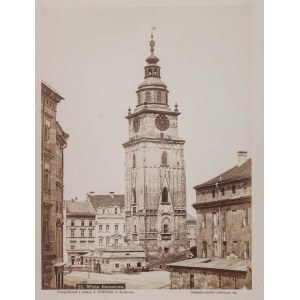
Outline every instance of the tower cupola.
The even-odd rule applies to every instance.
[[[168,93],[167,86],[161,79],[161,67],[157,63],[159,62],[159,58],[154,54],[154,50],[155,42],[153,39],[153,33],[151,33],[151,41],[149,42],[150,48],[150,55],[146,59],[147,65],[144,67],[145,71],[144,81],[138,86],[137,94],[138,96],[137,106],[142,105],[154,103],[154,104],[167,105],[168,107]]]

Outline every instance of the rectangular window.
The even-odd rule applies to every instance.
[[[221,190],[222,196],[225,196],[225,189],[224,186]]]
[[[222,277],[221,279],[221,274],[218,274],[218,287],[221,288],[222,286],[221,281]]]
[[[126,225],[123,225],[123,232],[127,231],[126,230]]]
[[[206,228],[206,214],[203,214],[202,217],[202,228]]]
[[[81,231],[81,237],[84,237],[84,230],[83,229],[79,230]]]
[[[233,281],[234,289],[237,289],[237,279],[235,275],[233,278]]]
[[[103,209],[102,213],[105,214],[105,209]]]
[[[203,241],[203,247],[202,256],[203,258],[207,258],[207,242],[205,241]]]
[[[110,244],[110,238],[106,238],[106,246],[109,246]]]
[[[109,225],[106,225],[106,232],[109,232]]]
[[[84,226],[84,220],[81,220],[81,226]]]
[[[75,245],[73,244],[71,244],[71,250],[74,250],[75,249]]]
[[[127,268],[131,267],[130,266],[130,263],[127,263]]]
[[[218,219],[218,215],[215,211],[212,215],[213,217],[213,224],[215,227],[218,226],[219,220]]]
[[[93,230],[89,230],[89,237],[92,237],[93,235]]]
[[[245,243],[244,258],[245,259],[249,259],[250,257],[250,242],[248,241],[243,242]]]
[[[118,239],[115,239],[115,246],[118,246]]]
[[[243,218],[243,222],[242,222],[244,227],[248,225],[248,209],[245,209],[245,216]]]
[[[223,242],[222,254],[223,258],[226,258],[227,256],[227,243],[228,242],[224,241]]]
[[[103,239],[101,238],[99,238],[99,245],[103,245]]]
[[[164,233],[168,233],[168,226],[166,223],[163,227]]]
[[[235,194],[236,192],[236,188],[233,184],[232,189],[232,194]]]
[[[116,263],[115,266],[117,268],[119,268],[119,263]]]
[[[89,226],[92,226],[92,220],[89,221]]]
[[[217,241],[213,241],[213,248],[214,256],[217,257],[218,257],[218,248]]]
[[[115,214],[117,214],[118,210],[117,212],[117,208],[115,208]]]
[[[118,233],[118,225],[115,225],[115,233]]]
[[[99,225],[99,232],[102,232],[103,229],[102,225],[103,224]]]
[[[194,274],[190,274],[190,289],[193,289],[194,287]]]
[[[71,220],[71,226],[76,226],[74,224],[74,220]]]
[[[237,250],[238,246],[238,242],[237,241],[233,241],[233,252],[236,256],[238,253],[237,254],[238,250],[238,248]]]
[[[44,130],[45,136],[45,141],[48,141],[50,138],[50,132],[51,124],[50,120],[46,119],[45,122],[45,132]]]
[[[75,230],[71,230],[71,237],[74,237],[74,234]]]
[[[216,195],[215,190],[216,189],[213,189],[212,192],[212,198],[215,198],[215,193]]]
[[[134,205],[133,209],[133,213],[136,213],[136,207]]]
[[[139,261],[137,264],[137,267],[141,267],[141,263]]]

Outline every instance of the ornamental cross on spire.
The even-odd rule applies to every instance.
[[[152,27],[151,34],[151,40],[149,44],[150,46],[151,53],[155,52],[154,51],[155,41],[153,39],[153,32],[156,28],[157,27]]]

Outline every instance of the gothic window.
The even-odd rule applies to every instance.
[[[166,187],[164,189],[163,187],[162,198],[162,202],[164,203],[168,203],[168,191]]]
[[[134,153],[133,155],[133,168],[137,167],[136,166],[136,157]]]
[[[146,102],[150,102],[150,93],[148,90],[146,93]]]
[[[136,204],[136,192],[134,188],[132,192],[133,200],[133,204]]]
[[[161,92],[157,92],[157,102],[161,102]]]
[[[161,164],[165,166],[167,165],[167,153],[165,152],[163,152],[161,159]]]

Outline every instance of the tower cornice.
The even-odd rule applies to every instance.
[[[124,118],[129,119],[130,119],[135,117],[141,114],[150,113],[158,114],[169,115],[177,116],[181,114],[181,113],[177,111],[178,112],[172,111],[164,111],[148,109],[144,109],[137,112],[129,114]]]
[[[123,142],[123,147],[125,148],[129,146],[143,142],[152,142],[162,144],[162,143],[169,144],[182,144],[182,146],[185,142],[185,140],[181,139],[177,139],[159,138],[141,137],[135,139],[133,138],[130,140],[124,143]]]

